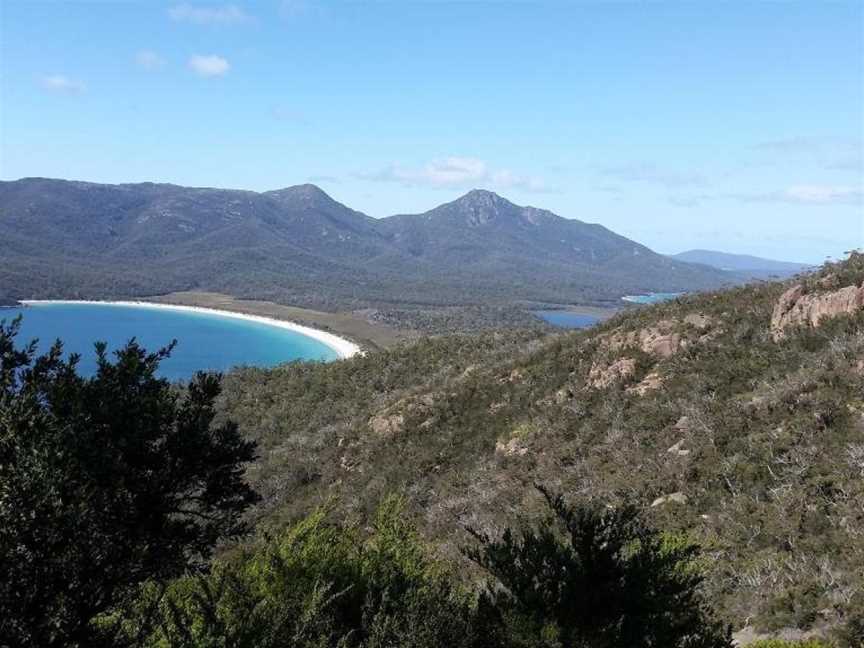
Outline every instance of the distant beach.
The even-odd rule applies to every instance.
[[[678,292],[676,293],[654,293],[639,295],[628,295],[621,298],[623,300],[632,303],[645,305],[646,304],[654,304],[675,299],[683,295],[685,293]]]
[[[350,358],[362,352],[359,346],[355,343],[331,333],[283,320],[233,311],[210,308],[172,304],[157,303],[146,301],[112,301],[90,300],[20,300],[23,305],[52,304],[64,304],[68,305],[87,304],[110,306],[135,307],[190,312],[237,319],[259,323],[292,331],[316,340],[331,348],[342,359]]]

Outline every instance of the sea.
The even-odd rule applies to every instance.
[[[560,310],[539,310],[533,312],[536,316],[553,325],[562,328],[577,329],[586,328],[592,326],[601,320],[597,317]]]
[[[0,309],[0,320],[10,321],[18,315],[24,317],[16,343],[19,348],[32,339],[38,339],[38,350],[45,352],[57,338],[63,341],[64,352],[80,354],[79,373],[92,376],[96,369],[94,342],[105,341],[110,352],[119,348],[134,337],[147,351],[156,351],[176,339],[177,345],[169,358],[160,365],[159,374],[171,380],[187,380],[200,370],[225,371],[238,366],[271,367],[294,360],[329,361],[339,358],[336,351],[324,343],[300,333],[264,323],[207,313],[103,304],[35,304],[22,307]]]

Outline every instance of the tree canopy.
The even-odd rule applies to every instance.
[[[79,376],[76,355],[65,359],[59,340],[43,355],[37,355],[35,342],[18,349],[15,344],[21,321],[0,324],[0,574],[0,644],[45,646],[62,645],[95,645],[110,641],[111,627],[93,621],[117,607],[144,580],[163,580],[179,575],[189,566],[207,557],[218,538],[242,532],[241,514],[258,496],[243,480],[244,464],[254,458],[255,445],[241,437],[234,422],[215,423],[214,402],[220,391],[220,376],[200,373],[182,390],[156,375],[160,362],[169,356],[172,346],[150,354],[132,340],[110,358],[104,344],[97,344],[98,369],[92,377]]]

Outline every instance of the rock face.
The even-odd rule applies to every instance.
[[[497,440],[495,449],[496,453],[506,456],[523,456],[528,453],[528,448],[524,446],[519,438],[513,438],[506,442],[499,440],[498,442]]]
[[[700,330],[704,330],[708,328],[712,325],[713,321],[709,316],[697,313],[687,315],[684,319],[684,322]]]
[[[676,322],[661,320],[656,326],[626,333],[616,332],[606,338],[604,342],[608,349],[618,350],[628,347],[636,347],[647,353],[663,358],[667,358],[677,352],[682,346],[682,341],[679,335],[673,331]]]
[[[432,408],[434,404],[434,396],[430,394],[425,394],[418,397],[410,397],[402,399],[384,411],[370,418],[368,424],[372,432],[379,436],[394,436],[404,431],[407,420],[410,416],[416,422],[417,417],[427,419],[417,425],[421,428],[429,424],[429,419],[432,415]]]
[[[780,298],[774,308],[771,321],[771,333],[775,342],[784,338],[786,329],[792,326],[805,326],[818,327],[823,320],[842,314],[851,314],[864,309],[864,283],[860,286],[847,286],[831,292],[805,293],[804,287],[799,284],[786,291]]]
[[[687,496],[681,492],[675,492],[670,494],[656,498],[651,504],[651,507],[654,507],[669,503],[680,504],[686,504],[688,500]]]
[[[390,436],[401,432],[404,426],[404,417],[401,413],[387,416],[374,416],[369,421],[369,425],[374,434],[381,436]]]
[[[656,389],[659,389],[663,384],[663,378],[658,372],[652,372],[647,375],[637,384],[627,389],[628,392],[635,393],[639,396],[643,396],[647,393]]]
[[[607,366],[601,365],[596,363],[591,367],[588,378],[588,383],[593,387],[599,389],[607,387],[617,381],[625,379],[633,375],[636,370],[636,361],[630,358],[622,358]]]

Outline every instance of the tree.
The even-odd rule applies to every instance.
[[[729,632],[712,620],[697,591],[702,578],[692,564],[698,549],[685,543],[664,543],[662,536],[643,522],[634,507],[606,509],[588,505],[573,507],[540,487],[552,515],[537,528],[515,533],[508,528],[499,540],[474,532],[481,544],[467,555],[496,578],[481,595],[478,613],[490,632],[489,645],[583,648],[639,648],[644,647],[731,648]]]
[[[109,361],[104,343],[96,344],[98,369],[92,378],[77,374],[77,355],[64,360],[61,342],[56,342],[47,354],[37,357],[35,343],[16,349],[20,318],[7,325],[0,321],[0,590],[0,645],[41,646],[91,646],[111,642],[110,613],[134,593],[140,583],[174,578],[192,564],[205,560],[219,537],[242,532],[241,513],[258,497],[243,480],[243,466],[254,457],[255,446],[241,437],[234,422],[215,423],[214,401],[220,392],[220,376],[198,373],[184,390],[155,375],[161,361],[168,357],[174,345],[151,354],[132,340]]]

